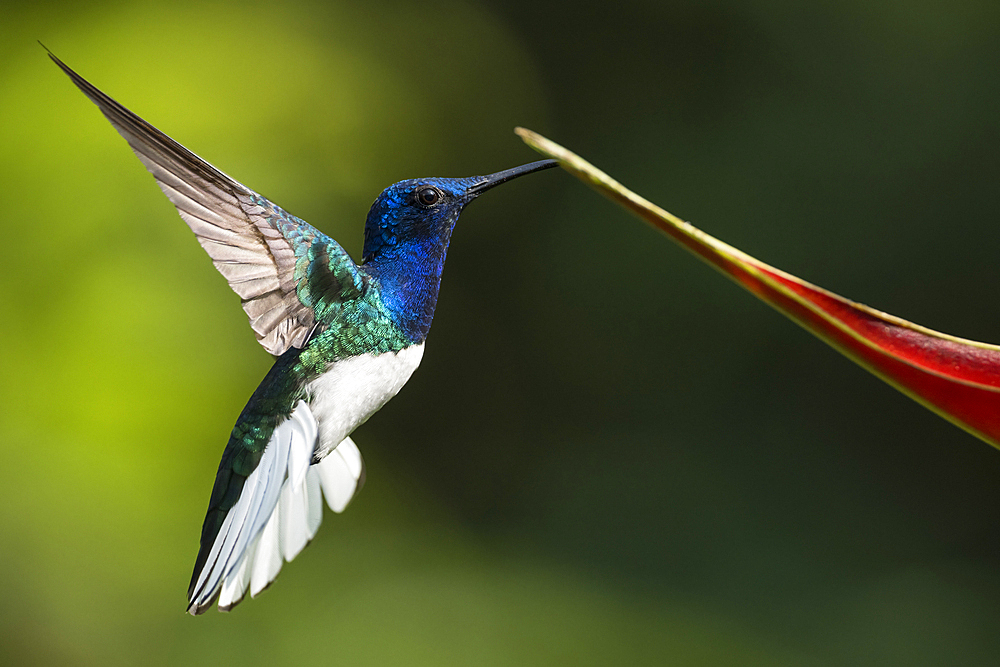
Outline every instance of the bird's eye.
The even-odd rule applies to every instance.
[[[416,196],[418,202],[423,206],[430,207],[438,203],[441,197],[440,191],[432,187],[426,187],[417,191]]]

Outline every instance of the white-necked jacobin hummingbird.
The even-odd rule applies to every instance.
[[[336,241],[218,170],[107,96],[50,53],[50,57],[99,108],[151,173],[240,299],[260,344],[277,359],[238,418],[222,457],[212,492],[189,591],[188,612],[201,614],[217,601],[220,609],[229,610],[249,593],[254,597],[275,579],[285,559],[291,561],[314,536],[322,519],[322,495],[334,512],[341,512],[364,482],[364,464],[350,434],[397,393],[419,364],[435,310],[446,253],[454,226],[465,206],[486,190],[524,174],[556,166],[555,160],[543,160],[486,176],[463,178],[425,178],[401,181],[386,189],[375,201],[367,217],[362,262],[358,265]]]

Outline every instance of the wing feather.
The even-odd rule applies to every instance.
[[[242,300],[258,341],[271,354],[279,356],[292,347],[302,348],[316,327],[313,303],[304,303],[298,291],[303,272],[300,261],[314,244],[321,244],[329,265],[310,269],[328,272],[334,281],[329,299],[344,299],[359,295],[367,279],[342,247],[307,223],[291,215],[197,156],[89,83],[50,52],[49,56],[94,103],[129,144],[139,159],[153,175],[162,190],[194,233],[218,270]]]

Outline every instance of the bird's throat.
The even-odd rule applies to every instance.
[[[426,337],[431,325],[438,297],[449,238],[407,243],[385,250],[370,258],[363,267],[379,281],[382,299],[394,321],[414,342],[422,342]]]

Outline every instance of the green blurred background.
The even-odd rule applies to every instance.
[[[702,0],[538,3],[524,0],[331,3],[184,2],[5,3],[0,51],[0,177],[7,229],[0,251],[0,453],[0,664],[119,665],[318,664],[385,665],[994,665],[1000,663],[1000,454],[895,392],[563,173],[546,172],[494,191],[467,211],[455,234],[433,333],[421,368],[399,396],[354,435],[368,462],[368,484],[346,514],[327,516],[318,536],[267,593],[226,615],[186,616],[185,593],[215,467],[233,421],[271,361],[254,340],[238,302],[124,142],[46,56],[37,39],[112,96],[232,175],[332,235],[357,256],[366,209],[382,187],[405,177],[486,173],[536,159],[510,132],[521,124],[561,141],[642,194],[746,252],[841,294],[947,333],[999,343],[1000,9],[996,2]]]

